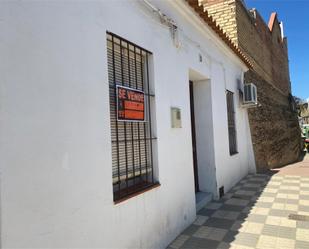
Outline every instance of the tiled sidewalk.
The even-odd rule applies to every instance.
[[[309,249],[309,176],[277,174],[272,176],[266,175],[249,175],[241,181],[227,194],[219,201],[214,201],[201,210],[198,214],[196,221],[179,236],[169,247],[174,249],[179,248],[235,248],[239,249],[252,248],[258,248],[262,249],[275,248],[281,249],[290,248],[304,248]],[[302,215],[292,219],[288,217],[292,214]],[[296,219],[308,219],[308,221],[301,221]]]

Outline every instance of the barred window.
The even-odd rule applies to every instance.
[[[107,32],[107,45],[110,107],[111,132],[112,152],[112,162],[114,201],[120,200],[136,194],[157,184],[155,181],[153,150],[155,138],[153,134],[152,118],[154,95],[151,91],[149,79],[149,60],[150,52],[112,33]],[[117,95],[119,87],[125,87],[129,89],[138,91],[143,94],[143,103],[132,103],[136,106],[144,110],[144,113],[138,112],[134,113],[143,120],[127,120],[119,119],[119,104],[117,101]]]
[[[237,148],[237,136],[236,129],[235,116],[234,97],[234,93],[227,90],[226,95],[227,107],[228,125],[229,143],[229,147],[230,155],[233,155],[238,153]]]

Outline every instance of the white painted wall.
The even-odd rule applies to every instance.
[[[181,1],[151,1],[156,6],[175,20],[180,28],[181,49],[177,49],[171,39],[170,32],[141,1],[97,1],[51,2],[1,1],[0,6],[0,97],[1,239],[2,247],[28,247],[32,248],[53,247],[154,248],[163,248],[195,219],[195,203],[192,158],[188,81],[190,68],[198,72],[210,81],[213,129],[212,134],[214,143],[212,164],[217,168],[217,186],[224,185],[227,190],[248,171],[252,157],[252,151],[246,110],[237,108],[239,152],[238,156],[230,157],[228,150],[225,87],[236,91],[236,81],[246,69],[234,54],[222,43],[210,29],[202,24],[197,16]],[[161,186],[117,205],[113,204],[110,130],[106,44],[106,30],[111,31],[153,52],[153,69],[156,100],[156,120],[159,179]],[[172,129],[169,122],[171,105],[182,108],[182,129]],[[200,64],[198,54],[203,54],[204,62]]]
[[[215,165],[214,150],[213,124],[212,111],[211,86],[210,80],[204,80],[199,80],[193,81],[194,100],[195,118],[195,126],[197,154],[198,167],[199,187],[200,191],[207,192],[216,193],[217,186]]]

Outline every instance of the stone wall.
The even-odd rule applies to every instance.
[[[245,75],[245,82],[252,82],[257,86],[259,107],[249,109],[249,118],[257,168],[260,171],[288,164],[297,160],[301,151],[300,132],[297,114],[291,110],[289,101],[289,97],[291,90],[288,61],[287,39],[282,36],[281,28],[276,13],[272,14],[270,22],[268,26],[260,15],[257,10],[253,9],[249,11],[241,0],[204,0],[203,3],[208,12],[231,38],[234,42],[245,54],[249,58],[253,65],[253,69],[248,71]]]
[[[263,171],[267,169],[285,165],[295,161],[299,158],[301,144],[300,137],[300,130],[297,115],[291,111],[288,98],[284,95],[275,89],[272,85],[267,83],[263,78],[253,71],[250,71],[245,74],[245,82],[254,82],[258,89],[258,101],[260,105],[258,108],[253,108],[249,109],[249,118],[252,138],[258,171]]]

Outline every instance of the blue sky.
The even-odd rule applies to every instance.
[[[256,8],[263,17],[267,24],[272,12],[278,12],[279,21],[282,21],[284,25],[284,32],[288,39],[288,43],[290,67],[290,74],[292,86],[292,94],[301,98],[305,99],[309,98],[309,18],[308,12],[309,8],[309,0],[245,0],[246,4],[248,8]]]

